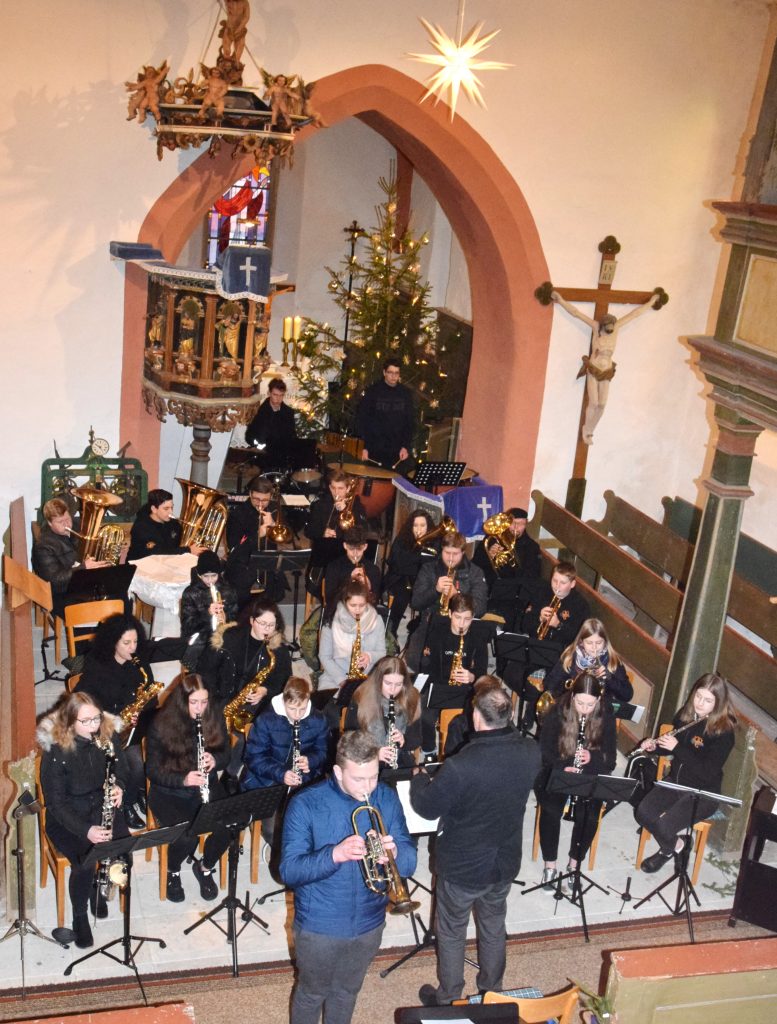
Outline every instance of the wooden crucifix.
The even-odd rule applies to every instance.
[[[668,296],[662,288],[656,288],[651,291],[615,291],[612,287],[616,265],[616,257],[621,248],[614,236],[607,236],[598,246],[601,256],[598,287],[588,289],[560,287],[555,289],[551,282],[546,282],[535,291],[535,296],[545,306],[555,301],[570,314],[588,325],[592,332],[588,355],[582,356],[583,364],[577,376],[586,377],[586,387],[582,399],[572,477],[569,481],[565,508],[581,517],[586,485],[585,476],[588,450],[593,440],[593,432],[604,411],[611,381],[615,373],[616,365],[612,358],[620,329],[650,308],[657,310],[668,302]],[[637,307],[621,317],[616,317],[608,311],[612,304],[628,304]],[[576,302],[594,303],[593,317],[589,317],[572,304]]]

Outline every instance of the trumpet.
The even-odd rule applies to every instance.
[[[452,594],[456,592],[453,587],[445,591],[441,595],[439,605],[439,614],[446,617],[450,616],[449,604]],[[449,565],[447,571],[447,578],[453,583],[455,580],[456,571],[454,566]]]
[[[548,607],[551,609],[551,615],[545,620],[540,622],[537,632],[537,639],[544,640],[550,628],[550,621],[558,609],[562,600],[555,592]]]
[[[444,515],[440,523],[430,531],[415,541],[415,545],[416,549],[422,548],[430,542],[448,534],[457,532],[457,526],[455,522],[451,517]]]
[[[353,528],[356,522],[356,518],[353,510],[356,494],[357,480],[354,478],[350,478],[347,486],[347,490],[345,500],[345,506],[338,516],[339,529],[344,532]]]
[[[366,846],[366,852],[360,863],[365,886],[372,892],[380,896],[386,896],[390,904],[389,912],[393,914],[404,914],[413,913],[420,906],[419,902],[411,900],[405,883],[399,874],[394,857],[383,845],[382,840],[386,833],[382,818],[377,808],[370,804],[369,795],[365,794],[363,804],[354,809],[351,817],[354,834],[363,836]],[[366,815],[368,824],[364,835],[359,830],[359,819],[360,815]]]

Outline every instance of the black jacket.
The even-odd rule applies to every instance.
[[[451,632],[451,621],[448,617],[435,616],[432,621],[426,639],[426,643],[420,664],[421,672],[429,674],[430,681],[434,686],[447,685],[450,674],[452,660],[459,648],[459,637]],[[481,625],[474,621],[465,635],[462,656],[462,664],[464,668],[474,673],[475,680],[486,672],[488,660],[488,635]],[[463,694],[469,688],[465,685],[460,688]]]
[[[478,543],[473,554],[472,562],[482,569],[490,592],[496,578],[503,579],[526,580],[540,578],[541,555],[539,546],[536,541],[525,532],[515,541],[514,552],[516,560],[516,566],[505,566],[496,571],[486,551],[486,539]]]
[[[180,607],[181,637],[187,639],[197,632],[203,640],[207,641],[213,632],[210,615],[208,610],[212,601],[211,589],[200,579],[195,566],[192,570],[192,581],[182,594]],[[226,621],[234,621],[237,616],[237,596],[234,588],[229,582],[219,579],[215,586],[221,597]]]
[[[436,849],[438,874],[448,880],[463,885],[503,883],[514,878],[520,869],[522,848],[522,825],[526,803],[540,765],[539,749],[533,740],[521,737],[511,726],[500,729],[476,732],[467,744],[454,756],[444,762],[441,769],[432,777],[422,773],[412,778],[410,791],[412,807],[425,818],[439,818]]]
[[[352,571],[355,567],[346,555],[344,554],[329,563],[326,568],[325,575],[325,590],[327,607],[330,615],[339,598],[339,593],[342,587],[350,580]],[[365,561],[363,565],[364,572],[369,584],[370,589],[376,603],[380,600],[381,592],[381,570],[374,562]]]
[[[545,780],[546,782],[552,768],[564,768],[573,765],[573,755],[565,758],[560,756],[558,744],[560,735],[561,717],[560,709],[557,704],[549,713],[543,721],[540,737],[540,743]],[[610,774],[615,767],[617,754],[616,743],[616,722],[606,705],[602,705],[604,716],[600,748],[591,750],[591,759],[581,770],[588,774]]]
[[[264,644],[254,640],[250,634],[250,626],[237,626],[233,623],[219,629],[212,637],[209,649],[200,661],[199,670],[215,700],[223,705],[233,699],[246,684],[251,681],[260,669],[266,667],[269,662],[269,656]],[[281,692],[291,673],[291,656],[288,648],[282,642],[282,634],[276,633],[270,638],[269,645],[275,658],[275,666],[263,684],[268,690],[266,697],[255,707],[255,714],[259,714],[267,708],[275,695]]]
[[[143,680],[142,668],[145,672],[149,683],[153,683],[154,679],[150,663],[141,660],[136,662],[132,660],[121,664],[113,658],[106,662],[97,658],[92,652],[86,655],[82,676],[75,688],[75,692],[84,692],[93,696],[104,710],[116,715],[125,707],[133,701],[136,693]],[[144,726],[148,719],[147,713],[158,703],[155,697],[145,708],[141,716]],[[143,736],[145,730],[137,728],[133,738]]]
[[[267,445],[268,449],[285,449],[297,439],[294,410],[283,402],[277,411],[272,410],[269,399],[265,399],[260,406],[258,411],[246,430],[245,438],[247,444],[261,443]]]
[[[735,740],[735,733],[733,729],[714,735],[708,735],[705,731],[706,721],[700,721],[677,736],[677,745],[671,753],[671,767],[666,779],[680,785],[696,787],[712,792],[721,792],[724,765],[734,746]],[[684,724],[677,715],[672,723],[675,728]],[[656,749],[659,754],[663,753],[660,747]]]
[[[390,590],[408,580],[414,582],[423,564],[438,558],[440,551],[440,545],[438,540],[431,541],[428,545],[407,547],[403,540],[396,538],[391,547],[389,555],[385,581],[385,587]]]
[[[604,698],[611,708],[613,702],[624,703],[630,701],[633,695],[633,688],[623,663],[620,662],[614,672],[610,672],[605,665],[605,673],[602,679],[604,686]],[[577,667],[573,658],[569,670],[565,669],[560,659],[546,675],[544,681],[544,688],[557,698],[563,695],[568,681],[576,678],[581,670]]]
[[[226,539],[227,549],[231,552],[243,539],[258,538],[259,514],[247,497],[245,501],[230,503],[228,512],[226,528]],[[268,505],[268,511],[272,511],[272,507]]]
[[[590,617],[590,609],[586,600],[573,588],[567,596],[562,600],[556,613],[560,623],[558,627],[549,629],[544,639],[559,645],[559,652],[574,641],[584,621]],[[537,584],[535,595],[526,607],[522,621],[521,630],[531,637],[536,637],[539,625],[541,609],[549,605],[553,597],[552,587],[546,580]]]
[[[149,509],[144,507],[138,513],[131,530],[130,546],[127,556],[128,561],[140,559],[149,555],[188,553],[189,549],[180,546],[181,526],[178,521],[172,520],[162,523],[151,519]]]
[[[152,720],[147,739],[146,764],[146,773],[151,785],[165,795],[179,798],[189,798],[194,805],[200,803],[200,793],[198,787],[185,787],[184,782],[186,775],[197,767],[195,721],[190,719],[191,726],[189,744],[191,751],[191,766],[182,771],[171,767],[167,751],[160,737],[158,727],[159,719],[157,715]],[[231,749],[223,716],[219,714],[218,719],[221,744],[217,747],[205,747],[213,755],[215,763],[214,769],[209,773],[209,785],[213,788],[218,786],[217,773],[229,764]]]
[[[440,594],[436,589],[437,580],[448,573],[448,567],[440,557],[421,566],[414,585],[411,600],[411,607],[415,610],[433,609],[440,602]],[[488,590],[482,570],[464,557],[455,570],[454,580],[458,591],[464,594],[469,594],[473,599],[475,617],[481,617],[487,610]]]
[[[44,523],[40,531],[39,539],[33,544],[31,556],[33,570],[40,577],[51,584],[52,593],[57,594],[66,592],[73,574],[74,568],[79,562],[76,542],[72,537],[58,534],[51,529],[48,523]]]
[[[384,380],[380,380],[367,389],[358,407],[355,422],[355,430],[363,440],[371,458],[380,461],[396,461],[401,447],[411,450],[415,428],[415,414],[412,394],[408,388],[401,384],[391,387]]]

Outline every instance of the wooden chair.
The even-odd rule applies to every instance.
[[[70,605],[66,606],[64,611],[65,631],[69,657],[75,657],[77,644],[94,638],[94,632],[75,636],[76,627],[97,624],[115,614],[121,614],[124,610],[124,603],[120,600],[105,600],[103,601],[93,601]]]
[[[462,709],[450,708],[445,708],[440,711],[438,727],[440,739],[439,756],[440,761],[444,759],[444,750],[450,724],[453,719],[462,713]]]
[[[486,992],[483,997],[483,1005],[512,1003],[518,1006],[519,1021],[523,1024],[542,1024],[555,1018],[559,1024],[571,1024],[573,1011],[577,1003],[579,991],[576,985],[559,993],[541,998],[527,998],[513,997],[494,992]]]
[[[594,870],[602,819],[604,815],[604,804],[600,810],[596,831],[589,850],[588,870]],[[540,835],[539,828],[541,811],[541,807],[538,801],[536,806],[535,817],[535,823],[532,850],[532,860],[537,861],[540,843]]]
[[[81,678],[82,673],[71,674],[66,680],[65,683],[66,690],[71,693],[74,692],[77,685]]]
[[[711,826],[711,820],[703,820],[696,823],[693,827],[693,842],[694,862],[691,877],[691,884],[695,887],[697,883]],[[641,867],[647,843],[651,837],[651,833],[643,826],[640,833],[635,866],[638,871]],[[657,780],[662,779],[670,764],[670,759],[662,755],[658,760],[657,771]],[[665,723],[660,726],[658,735],[662,735],[672,730],[672,725]]]
[[[46,888],[49,868],[55,880],[57,915],[57,925],[61,928],[65,926],[65,909],[67,889],[66,884],[66,871],[69,867],[69,861],[56,848],[45,831],[46,811],[45,799],[40,781],[40,771],[41,757],[38,753],[35,759],[35,769],[37,793],[41,808],[38,818],[40,862],[40,888]]]

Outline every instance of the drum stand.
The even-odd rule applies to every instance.
[[[27,816],[36,815],[40,810],[40,804],[29,791],[25,790],[12,814],[16,821],[16,847],[10,851],[16,859],[17,891],[17,917],[0,940],[0,944],[15,935],[19,934],[22,980],[22,999],[26,998],[25,957],[24,938],[29,934],[67,949],[67,944],[45,935],[26,916],[24,854],[22,832],[22,819]]]

